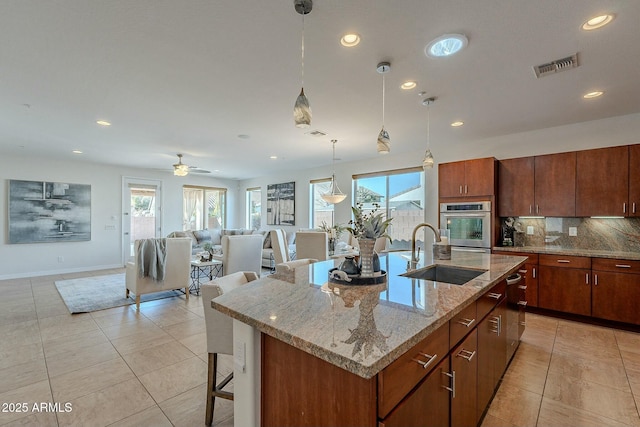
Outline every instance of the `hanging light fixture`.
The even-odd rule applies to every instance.
[[[382,74],[382,128],[378,136],[377,143],[377,152],[383,154],[388,154],[390,151],[390,140],[389,135],[384,126],[385,112],[385,74],[390,71],[390,62],[382,62],[377,65],[377,72]]]
[[[430,150],[430,110],[429,105],[435,101],[435,97],[431,97],[423,100],[423,105],[427,106],[427,146],[424,157],[423,162],[423,169],[425,170],[433,168],[434,164],[434,158]]]
[[[334,204],[340,203],[346,198],[346,194],[341,191],[338,186],[335,177],[335,144],[338,142],[335,139],[331,141],[333,145],[332,168],[332,173],[331,184],[329,192],[321,195],[322,199],[329,203]]]
[[[189,171],[189,166],[185,164],[182,163],[182,154],[177,154],[179,161],[178,163],[173,165],[174,169],[174,175],[177,176],[184,176],[188,175]]]
[[[294,7],[297,13],[302,14],[302,32],[301,55],[301,76],[302,86],[301,91],[296,100],[293,113],[294,117],[295,126],[299,128],[306,128],[310,126],[312,115],[308,100],[304,93],[304,16],[312,11],[313,4],[313,0],[294,0]]]

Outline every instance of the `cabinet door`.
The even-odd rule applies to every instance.
[[[640,325],[640,313],[638,312],[637,303],[640,299],[640,274],[629,274],[599,271],[593,271],[592,304],[592,315],[598,318]]]
[[[526,296],[527,306],[535,307],[539,307],[538,298],[538,290],[539,286],[538,277],[538,264],[528,263],[525,266],[526,272],[525,276],[527,289],[526,290]]]
[[[477,418],[478,421],[489,404],[499,380],[506,366],[506,334],[504,322],[505,322],[505,311],[506,297],[498,306],[491,311],[477,327],[478,340],[477,409]]]
[[[589,316],[591,313],[591,293],[590,274],[591,270],[556,267],[541,265],[539,268],[539,297],[538,299],[539,307],[563,312]]]
[[[454,382],[454,386],[455,394],[452,395],[451,402],[451,427],[459,427],[475,426],[478,420],[477,409],[477,333],[475,329],[461,344],[452,351],[451,356],[451,369],[455,373]]]
[[[411,393],[383,420],[379,422],[379,427],[402,427],[406,426],[427,427],[436,427],[449,426],[450,420],[450,414],[449,407],[451,395],[449,390],[452,384],[449,376],[450,372],[450,361],[447,357],[425,378],[415,390]]]
[[[495,158],[482,158],[480,159],[469,160],[465,162],[465,178],[463,191],[465,196],[489,196],[495,194]]]
[[[535,203],[534,196],[534,157],[521,158],[502,160],[499,163],[499,174],[498,178],[499,186],[498,211],[500,217],[533,215]]]
[[[578,151],[576,161],[576,211],[575,215],[579,217],[615,215],[626,215],[628,211],[629,183],[629,146],[616,147]]]
[[[439,197],[459,197],[463,196],[465,176],[465,161],[458,161],[460,162],[455,162],[439,164],[438,169],[438,177]]]
[[[565,217],[575,217],[575,212],[576,158],[576,152],[569,152],[535,157],[535,215]]]
[[[629,165],[629,204],[630,202],[629,216],[640,217],[640,144],[629,146],[629,156],[630,160]]]

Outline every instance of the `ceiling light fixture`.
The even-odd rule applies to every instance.
[[[428,169],[432,169],[434,165],[434,158],[430,150],[430,105],[435,101],[435,97],[431,97],[423,100],[422,104],[427,106],[427,146],[422,164],[424,172]]]
[[[332,168],[332,174],[330,190],[326,193],[321,195],[322,199],[331,204],[336,204],[342,202],[346,198],[346,194],[341,191],[338,186],[335,177],[335,159],[336,161],[335,152],[335,147],[337,140],[333,139],[331,141],[333,145]]]
[[[417,85],[418,84],[414,81],[406,81],[399,87],[404,90],[409,90],[415,88]]]
[[[100,120],[96,121],[97,124],[103,126],[111,126],[111,123],[107,121],[103,120]]]
[[[602,91],[593,91],[583,95],[583,98],[586,99],[591,99],[599,97],[603,95],[605,93]]]
[[[437,58],[450,56],[458,52],[467,46],[468,40],[466,36],[459,34],[445,34],[431,41],[425,48],[425,53],[427,56]]]
[[[77,154],[81,154],[84,153],[80,150],[72,150],[72,153]]]
[[[464,122],[462,121],[456,121],[452,122],[450,126],[453,127],[459,127],[464,125]]]
[[[382,128],[378,136],[377,143],[377,152],[381,154],[388,154],[390,151],[390,140],[389,135],[384,126],[385,120],[385,74],[390,71],[390,62],[382,62],[377,65],[377,72],[382,74]]]
[[[340,41],[343,46],[348,47],[353,47],[359,44],[360,40],[360,36],[358,34],[352,33],[348,33],[343,36]]]
[[[302,86],[301,91],[295,102],[293,114],[294,118],[295,126],[299,128],[305,128],[310,126],[312,115],[308,100],[304,93],[304,16],[312,11],[313,4],[313,0],[294,0],[294,7],[296,12],[302,15],[302,32],[301,55],[301,78]]]
[[[182,154],[177,154],[179,161],[178,163],[173,165],[174,169],[174,175],[176,176],[180,176],[182,177],[188,175],[189,171],[189,166],[185,164],[182,163]]]
[[[588,20],[582,25],[582,29],[588,31],[597,29],[602,27],[608,24],[613,20],[615,15],[611,14],[603,14],[605,15],[600,15],[592,18]]]

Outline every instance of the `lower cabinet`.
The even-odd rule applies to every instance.
[[[479,420],[488,405],[503,374],[507,363],[506,318],[506,298],[503,298],[501,301],[477,327],[478,370],[477,381],[477,420]]]
[[[477,415],[477,377],[478,365],[477,330],[474,330],[461,344],[452,351],[451,356],[451,373],[452,377],[451,398],[451,421],[450,425],[453,427],[462,427],[475,426],[478,420]]]
[[[587,316],[591,316],[591,258],[586,257],[564,256],[541,254],[539,258],[539,291],[538,306],[541,308]]]
[[[603,319],[640,325],[640,315],[637,304],[640,299],[640,261],[632,261],[612,259],[592,259],[592,316]]]

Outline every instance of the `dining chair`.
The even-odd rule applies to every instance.
[[[252,271],[241,271],[215,279],[201,286],[204,310],[207,342],[208,362],[207,389],[207,396],[205,422],[209,427],[212,423],[216,396],[233,401],[233,393],[223,390],[233,378],[233,372],[226,377],[218,384],[217,380],[218,358],[219,354],[233,355],[233,319],[212,308],[211,301],[216,298],[258,278],[257,274]]]
[[[310,231],[298,231],[296,234],[296,259],[304,259],[306,258],[315,259],[321,261],[329,259],[328,248],[328,236],[326,232]]]
[[[228,235],[222,236],[221,242],[222,250],[223,276],[225,276],[240,271],[254,271],[258,276],[261,274],[262,262],[263,236],[259,234],[253,234],[249,235]]]
[[[282,229],[275,229],[270,231],[271,243],[273,251],[274,264],[277,266],[279,264],[290,261],[289,250],[286,237],[286,232]]]

